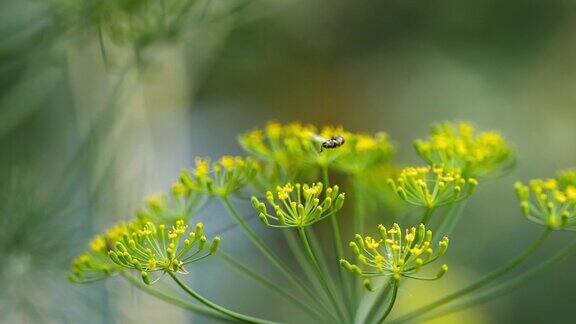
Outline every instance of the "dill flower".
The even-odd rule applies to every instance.
[[[212,164],[209,158],[196,158],[196,168],[190,171],[186,170],[181,173],[180,178],[180,182],[191,191],[211,195],[224,197],[236,193],[253,180],[261,166],[254,159],[235,156],[224,156]]]
[[[558,185],[561,190],[565,190],[568,186],[576,186],[576,168],[572,168],[574,169],[570,169],[559,171],[557,177]]]
[[[260,201],[256,197],[252,197],[252,206],[259,212],[259,216],[263,223],[269,226],[282,228],[293,227],[302,228],[313,224],[335,213],[342,208],[345,197],[345,193],[339,193],[339,187],[335,185],[324,190],[323,185],[321,182],[310,185],[297,183],[293,185],[289,183],[283,186],[278,186],[274,195],[270,190],[266,194],[266,199],[269,205],[274,211],[274,215],[268,213],[266,204]]]
[[[289,124],[283,125],[276,122],[269,122],[264,129],[256,129],[240,136],[239,141],[244,150],[261,160],[279,165],[286,169],[297,169],[301,168],[307,164],[315,164],[314,158],[320,156],[320,147],[318,143],[314,141],[314,136],[318,133],[318,129],[311,125],[305,125],[296,122]],[[333,153],[328,151],[324,156],[324,160]],[[327,129],[324,136],[328,131]]]
[[[209,245],[201,223],[196,224],[195,230],[185,235],[188,225],[182,220],[178,220],[170,229],[163,224],[156,225],[152,222],[148,222],[136,229],[124,234],[122,240],[117,241],[107,255],[116,264],[124,268],[139,270],[143,280],[147,285],[156,281],[151,279],[151,273],[160,272],[164,273],[169,272],[188,273],[185,266],[215,253],[219,249],[220,237],[215,237]]]
[[[349,134],[346,139],[347,143],[340,150],[340,154],[335,162],[334,168],[339,171],[349,174],[354,174],[356,175],[361,173],[370,172],[375,168],[389,163],[394,153],[395,149],[387,134],[380,131],[374,135],[360,134],[362,133]]]
[[[119,269],[109,258],[107,254],[108,250],[112,248],[116,242],[118,242],[129,229],[131,224],[119,223],[101,235],[96,236],[89,244],[89,250],[72,261],[72,270],[69,278],[72,282],[83,283],[95,281],[103,279],[112,275]]]
[[[515,162],[515,154],[509,143],[498,132],[485,132],[477,133],[472,125],[468,123],[441,123],[432,128],[430,136],[427,140],[417,140],[415,143],[415,148],[419,155],[428,163],[432,165],[441,165],[448,169],[460,169],[463,175],[473,177],[485,177],[498,175],[513,166]]]
[[[448,270],[447,264],[443,264],[435,277],[418,277],[414,275],[425,266],[434,262],[446,252],[449,242],[448,238],[444,237],[439,243],[436,252],[432,246],[432,231],[426,229],[425,225],[421,224],[418,229],[414,227],[405,230],[404,236],[398,224],[394,224],[392,228],[387,229],[382,225],[378,225],[379,237],[375,238],[356,234],[355,239],[349,245],[359,261],[359,265],[353,264],[344,259],[340,260],[341,266],[354,274],[367,278],[381,276],[387,276],[399,281],[401,277],[423,280],[435,280],[441,278]],[[370,286],[369,282],[365,282],[365,286]]]
[[[522,212],[526,218],[539,224],[545,225],[550,229],[575,229],[576,221],[576,179],[571,171],[566,171],[559,173],[558,179],[532,179],[527,186],[518,181],[515,185],[515,188]]]
[[[473,178],[464,178],[459,170],[447,171],[440,167],[409,167],[402,170],[396,180],[388,179],[388,183],[401,199],[410,204],[429,208],[433,208],[448,204],[450,204],[469,197],[473,194],[478,184],[477,180]]]
[[[161,222],[173,222],[179,219],[187,219],[196,214],[206,201],[204,196],[200,192],[191,190],[181,181],[177,181],[172,184],[170,193],[167,195],[162,193],[153,195],[147,198],[145,206],[137,212],[137,217],[144,220],[151,220]]]
[[[302,144],[311,139],[312,134],[317,132],[316,127],[309,125],[303,125],[299,123],[294,123],[287,125],[282,125],[276,122],[269,122],[264,129],[256,129],[247,133],[243,134],[239,136],[239,141],[241,145],[246,151],[260,159],[269,162],[276,162],[280,164],[290,164],[294,157],[290,157],[291,153],[302,149]]]
[[[70,281],[77,283],[87,283],[104,279],[112,275],[117,269],[110,263],[108,259],[101,255],[90,253],[85,253],[76,258],[72,262],[72,272],[68,277]]]
[[[292,123],[284,125],[270,121],[264,129],[257,129],[240,136],[239,141],[243,148],[248,152],[261,160],[279,165],[285,169],[300,172],[316,167],[330,167],[342,172],[356,174],[366,171],[376,165],[388,162],[393,154],[394,148],[388,137],[385,133],[378,133],[373,136],[360,133],[354,133],[347,131],[341,127],[327,126],[319,129],[314,126],[297,123]],[[334,149],[321,150],[322,141],[330,139],[337,136],[345,138],[344,144]]]

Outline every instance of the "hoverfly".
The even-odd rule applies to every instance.
[[[333,149],[342,146],[345,142],[345,140],[343,136],[337,135],[333,136],[329,139],[327,139],[321,136],[316,134],[312,134],[312,138],[314,141],[321,142],[320,154],[324,149]]]

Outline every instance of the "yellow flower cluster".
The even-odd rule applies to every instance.
[[[135,218],[129,223],[120,223],[102,235],[96,236],[89,245],[90,250],[73,261],[70,279],[76,282],[92,281],[106,277],[118,270],[120,266],[136,268],[142,272],[144,280],[149,281],[148,272],[155,268],[167,270],[167,258],[171,258],[170,249],[157,250],[158,246],[178,246],[177,241],[183,233],[185,220],[194,215],[206,200],[208,195],[227,196],[241,190],[256,175],[259,165],[254,159],[229,156],[225,156],[212,164],[209,159],[198,159],[194,170],[182,172],[180,178],[172,186],[169,194],[157,194],[148,198],[144,207],[138,211]],[[172,258],[171,262],[179,261],[179,271],[187,263],[196,258],[181,259],[193,246],[185,247],[189,244],[205,247],[205,240],[198,236],[196,241],[189,239],[184,241],[184,248],[176,259]],[[149,259],[145,262],[141,259],[143,250],[149,256],[148,250],[144,249],[147,244],[154,257]],[[153,224],[176,224],[168,233],[164,233],[164,225],[159,225],[158,230]],[[219,239],[216,239],[213,246],[217,247]],[[197,230],[190,235],[199,235]],[[129,253],[130,258],[124,253]]]
[[[349,132],[340,127],[334,127],[330,126],[319,129],[311,125],[305,125],[298,123],[293,123],[284,125],[271,121],[264,129],[258,129],[247,133],[240,136],[239,141],[245,150],[259,159],[276,164],[287,170],[301,170],[316,166],[331,167],[345,173],[358,173],[367,171],[371,168],[384,163],[388,163],[395,150],[386,134],[380,133],[373,136],[365,134],[358,134]],[[333,149],[326,149],[321,152],[322,143],[336,136],[340,136],[346,140],[344,144]]]
[[[301,164],[311,152],[319,152],[319,146],[313,141],[313,137],[317,130],[314,126],[295,123],[284,125],[274,122],[269,122],[264,129],[257,129],[242,135],[239,138],[239,142],[245,150],[259,159],[269,162],[277,163],[288,168]]]
[[[441,278],[448,269],[447,265],[442,265],[440,270],[435,277],[427,278],[413,276],[423,267],[435,261],[440,257],[444,255],[448,247],[449,240],[446,236],[438,243],[438,247],[435,252],[432,245],[432,232],[422,224],[417,229],[413,227],[405,230],[404,235],[398,224],[394,224],[389,230],[382,225],[378,225],[379,237],[373,238],[369,236],[363,237],[357,233],[354,241],[350,242],[350,246],[359,261],[359,265],[352,264],[346,260],[340,260],[340,264],[349,271],[357,275],[365,277],[390,276],[397,280],[404,277],[422,280],[433,280]],[[361,269],[368,268],[368,270]]]
[[[90,242],[88,251],[74,260],[72,264],[71,281],[80,283],[93,281],[106,278],[116,272],[123,267],[138,269],[142,274],[144,281],[150,282],[148,272],[162,269],[168,271],[171,264],[173,271],[183,271],[183,266],[188,263],[197,260],[196,256],[205,248],[206,240],[202,233],[202,224],[198,224],[196,228],[183,243],[184,247],[178,251],[180,239],[184,234],[187,226],[184,220],[191,215],[193,192],[186,187],[180,181],[172,185],[172,194],[168,197],[164,195],[155,195],[148,198],[146,205],[131,222],[117,224],[103,234],[97,236]],[[219,238],[215,238],[208,254],[214,253],[219,243]],[[164,225],[154,224],[175,224],[169,229]]]
[[[72,271],[68,278],[71,282],[78,283],[87,283],[103,279],[113,274],[116,270],[113,264],[110,264],[109,259],[101,255],[90,253],[85,253],[76,258],[72,262]]]
[[[142,226],[124,234],[122,239],[115,243],[113,248],[108,253],[111,260],[117,265],[125,268],[138,270],[141,274],[143,281],[149,285],[156,281],[150,277],[152,272],[171,272],[188,273],[183,266],[207,257],[215,253],[219,247],[220,237],[215,237],[208,248],[207,239],[203,231],[202,223],[196,224],[195,230],[186,235],[187,226],[183,220],[178,220],[170,228],[162,224],[156,225],[152,222],[148,222]]]
[[[535,179],[530,181],[529,185],[525,185],[520,182],[515,183],[515,188],[523,214],[529,219],[535,222],[546,226],[551,229],[561,229],[574,228],[576,224],[576,177],[572,178],[575,175],[568,172],[560,172],[558,179]]]
[[[569,186],[576,187],[576,168],[572,169],[570,169],[559,171],[557,177],[558,185],[559,189],[564,190]]]
[[[363,173],[372,173],[376,168],[389,165],[395,149],[387,134],[381,132],[374,135],[360,134],[350,134],[346,140],[346,144],[342,147],[340,156],[335,160],[334,168],[344,173],[356,175]]]
[[[441,123],[432,128],[429,140],[416,140],[415,145],[416,151],[426,162],[432,165],[441,165],[448,169],[459,169],[464,175],[472,177],[486,177],[498,175],[514,165],[515,161],[515,154],[511,147],[499,133],[493,132],[484,132],[477,134],[473,126],[468,123]]]
[[[390,179],[387,181],[400,198],[410,204],[423,207],[432,208],[456,202],[467,198],[473,194],[478,184],[477,180],[473,178],[464,178],[461,174],[459,170],[447,171],[440,167],[409,167],[402,170],[396,180]]]
[[[137,212],[137,218],[146,221],[151,220],[157,222],[173,222],[179,219],[187,219],[197,214],[206,201],[206,197],[201,192],[191,190],[180,181],[176,181],[172,185],[170,194],[165,194],[161,193],[153,195],[147,198],[145,206]]]
[[[112,248],[116,242],[122,239],[123,235],[128,232],[131,224],[119,223],[101,235],[96,236],[89,244],[89,250],[72,261],[72,271],[69,277],[70,280],[77,283],[90,282],[106,278],[117,271],[117,267],[111,262],[107,255],[108,250]]]
[[[260,219],[268,226],[281,228],[292,227],[302,228],[313,224],[335,213],[342,208],[345,197],[345,193],[339,193],[338,186],[329,187],[325,189],[322,183],[315,183],[311,185],[297,183],[293,185],[289,183],[285,185],[277,187],[275,196],[270,190],[266,194],[266,198],[269,204],[274,210],[274,215],[268,213],[266,204],[260,201],[256,197],[252,197],[252,205],[259,213]],[[324,193],[323,199],[321,194]]]
[[[183,187],[192,192],[224,197],[236,193],[253,180],[261,166],[253,159],[236,156],[223,156],[213,164],[209,158],[196,158],[196,167],[191,171],[186,170],[181,173],[180,178],[180,182]]]

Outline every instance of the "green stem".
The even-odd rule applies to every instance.
[[[306,228],[305,231],[311,247],[317,260],[321,270],[323,273],[327,274],[327,280],[330,288],[337,297],[341,297],[337,299],[342,305],[346,305],[344,298],[341,293],[338,293],[338,288],[336,284],[333,279],[333,277],[330,272],[330,268],[325,255],[323,252],[321,245],[315,233],[312,228]],[[352,313],[352,307],[350,307],[349,312]],[[341,265],[335,264],[339,267]]]
[[[393,284],[392,293],[391,299],[388,305],[386,310],[382,316],[379,320],[378,323],[382,323],[388,316],[393,308],[394,305],[396,300],[398,290],[399,282],[398,280],[392,279],[394,280]]]
[[[271,282],[267,279],[260,275],[256,273],[247,267],[243,265],[227,254],[220,251],[217,255],[226,263],[236,270],[257,282],[274,292],[281,296],[290,301],[304,310],[309,314],[317,319],[321,319],[324,317],[319,312],[306,303],[303,302],[299,299],[294,296],[289,292],[285,290],[280,286]]]
[[[343,248],[341,235],[339,227],[338,220],[336,217],[336,213],[332,213],[330,216],[330,221],[334,240],[334,244],[335,252],[337,260],[344,258]],[[337,266],[341,285],[342,285],[341,294],[350,298],[352,298],[352,283],[350,282],[350,278],[341,266]],[[322,170],[323,184],[326,189],[330,186],[329,175],[329,171],[327,166],[322,166]],[[353,301],[349,299],[349,303],[345,303],[351,320],[352,319],[354,310],[353,309]]]
[[[355,233],[362,235],[364,234],[365,221],[366,213],[366,207],[362,189],[362,185],[359,179],[353,179],[353,187],[354,191],[353,194],[355,201],[355,210],[354,225]]]
[[[355,233],[362,235],[364,235],[365,222],[366,212],[366,208],[365,199],[363,195],[362,189],[362,185],[359,180],[357,174],[353,180],[353,186],[354,190],[353,195],[355,201],[354,208],[355,215],[353,216]],[[351,297],[354,305],[359,305],[360,296],[362,287],[357,280],[351,281],[351,287],[350,287],[352,295]]]
[[[102,33],[102,28],[99,24],[98,29],[98,38],[100,49],[101,54],[104,66],[108,69],[109,67],[109,62],[105,45],[104,40],[103,31]]]
[[[434,232],[434,236],[432,237],[437,237],[437,235],[444,236],[450,236],[454,228],[460,219],[463,211],[465,208],[467,200],[463,200],[452,205],[446,216],[442,221],[438,227]]]
[[[298,288],[314,301],[316,301],[316,299],[313,292],[298,279],[294,274],[290,272],[288,267],[276,256],[247,224],[231,203],[227,197],[220,197],[223,203],[232,217],[251,241],[261,252],[277,269],[292,285]],[[324,306],[318,303],[320,307]]]
[[[266,324],[279,323],[245,315],[229,310],[210,301],[206,299],[197,293],[192,289],[184,283],[172,272],[167,272],[172,278],[184,291],[197,300],[203,304],[221,313],[231,317],[242,322],[248,323],[261,324]]]
[[[153,288],[150,286],[145,284],[140,280],[129,274],[125,272],[121,272],[120,274],[135,287],[144,292],[161,300],[184,309],[190,310],[200,315],[216,319],[228,321],[234,321],[231,317],[222,314],[210,308],[200,305],[192,304],[178,298],[162,292]]]
[[[299,227],[298,230],[300,237],[310,261],[314,267],[318,278],[328,297],[338,315],[338,321],[345,321],[346,317],[329,286],[325,277],[323,273],[313,252],[308,240],[306,233],[303,228]]]
[[[327,259],[324,252],[323,251],[320,243],[318,238],[316,234],[312,228],[306,228],[305,230],[311,246],[313,251],[314,251],[316,256],[317,256],[319,265],[322,271],[327,272],[329,272],[329,266],[327,262]]]
[[[483,287],[517,267],[539,248],[549,235],[551,232],[548,228],[539,236],[537,240],[533,243],[522,253],[505,265],[498,269],[488,274],[474,283],[464,288],[420,308],[409,313],[393,321],[393,323],[398,323],[403,322],[417,318],[430,311],[448,303],[456,299],[479,289]]]
[[[294,233],[288,229],[284,229],[283,231],[289,247],[301,268],[302,268],[308,278],[317,290],[324,290],[316,275],[316,272],[313,265],[309,262],[307,254],[303,251],[298,242],[298,238],[293,235]],[[326,318],[330,317],[337,320],[333,312],[327,311],[329,302],[324,294],[321,294],[322,299],[317,299],[318,303],[322,304],[322,310],[326,316]]]
[[[361,322],[369,324],[372,323],[379,310],[381,306],[384,302],[386,297],[392,286],[391,287],[392,280],[386,280],[378,291],[376,296],[369,308],[363,321]]]
[[[427,226],[435,210],[435,207],[427,207],[425,212],[422,218],[420,223],[425,225],[426,226]]]
[[[299,265],[303,270],[308,279],[318,288],[321,289],[321,287],[316,277],[314,268],[309,262],[305,253],[301,248],[298,242],[298,238],[293,235],[294,233],[289,229],[282,229],[289,248],[296,259]]]
[[[576,241],[567,246],[552,257],[544,262],[534,267],[530,270],[498,285],[482,293],[475,294],[466,300],[438,312],[422,320],[428,320],[460,311],[473,306],[492,300],[497,297],[511,292],[522,284],[548,270],[553,266],[563,261],[572,254],[576,253]]]

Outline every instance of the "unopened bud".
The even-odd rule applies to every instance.
[[[142,271],[141,274],[142,279],[145,284],[150,285],[151,285],[151,281],[149,276],[147,272]]]
[[[437,278],[440,278],[444,276],[448,270],[448,266],[445,264],[444,263],[441,267],[441,268],[437,275]]]
[[[210,247],[209,252],[211,254],[215,254],[218,250],[219,249],[221,240],[219,236],[216,236],[213,240]]]
[[[373,292],[374,290],[374,289],[372,285],[370,280],[368,279],[364,279],[363,281],[363,285],[367,291]]]
[[[440,256],[444,255],[448,249],[449,241],[448,237],[445,237],[440,241],[439,246],[439,252],[438,252]]]

